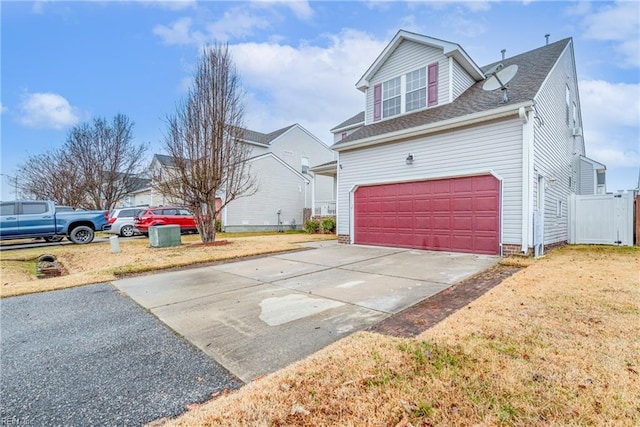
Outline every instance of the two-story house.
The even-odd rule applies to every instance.
[[[311,210],[314,196],[318,200],[329,199],[334,200],[334,181],[331,177],[314,174],[310,169],[311,165],[329,162],[334,159],[334,153],[329,147],[299,124],[294,124],[267,134],[245,129],[243,140],[236,142],[250,145],[251,151],[248,160],[252,175],[256,178],[257,190],[254,194],[234,200],[227,205],[219,215],[223,230],[228,232],[247,231],[283,230],[303,225],[305,209]],[[127,205],[158,205],[179,204],[179,201],[168,200],[158,193],[150,185],[129,195],[122,201]],[[174,167],[171,156],[155,154],[146,174],[150,178],[162,174],[165,169]],[[221,204],[225,199],[222,190],[218,196]]]
[[[478,66],[458,44],[400,30],[356,84],[365,96],[365,110],[333,128],[335,150],[340,154],[335,170],[338,182],[337,231],[340,242],[487,254],[542,253],[544,246],[560,244],[568,240],[567,200],[570,193],[585,194],[605,191],[605,166],[586,157],[572,39],[566,39],[511,57],[483,67]],[[516,64],[518,69],[504,88],[485,84],[491,73]]]

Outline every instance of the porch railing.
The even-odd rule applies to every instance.
[[[336,200],[321,200],[315,202],[314,211],[314,216],[336,216]]]

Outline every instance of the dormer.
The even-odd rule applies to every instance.
[[[458,44],[400,30],[357,83],[356,87],[366,94],[365,125],[371,124],[378,121],[450,103],[473,84],[486,78],[484,73]]]

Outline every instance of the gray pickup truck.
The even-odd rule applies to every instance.
[[[52,201],[24,200],[0,202],[0,240],[27,238],[44,238],[47,242],[59,241],[66,236],[72,242],[78,244],[86,244],[92,242],[96,231],[106,230],[109,226],[106,211],[63,211],[57,212],[55,205]]]

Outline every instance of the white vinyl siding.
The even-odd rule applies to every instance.
[[[572,102],[577,104],[577,121],[581,125],[581,118],[579,112],[579,101],[576,97],[577,91],[577,83],[572,55],[572,47],[568,45],[537,94],[535,98],[536,108],[543,122],[536,121],[534,128],[534,165],[535,175],[540,174],[546,178],[544,217],[544,244],[551,244],[568,240],[568,228],[566,208],[566,202],[571,191],[570,184],[575,178],[582,179],[575,172],[576,163],[574,159],[574,154],[585,154],[581,152],[573,153],[582,145],[574,143],[574,138],[572,134],[573,128],[567,125],[567,119],[568,111]],[[560,219],[556,215],[556,208],[558,199],[564,202],[562,207],[563,211]],[[555,178],[551,183],[550,178]]]
[[[365,124],[373,123],[374,86],[389,80],[402,76],[403,80],[406,74],[434,63],[438,61],[439,67],[438,94],[438,105],[448,101],[449,97],[449,60],[446,58],[441,49],[428,46],[408,40],[403,40],[388,59],[384,63],[369,82],[370,85],[366,92]]]
[[[312,167],[329,162],[335,159],[334,152],[326,145],[319,140],[315,138],[301,127],[295,126],[272,142],[270,151],[297,171],[301,172],[303,166],[302,159],[307,157],[310,167]],[[333,194],[332,181],[320,180],[316,185],[316,198],[321,194]],[[311,195],[309,192],[307,201],[308,207],[311,207]]]
[[[475,83],[475,80],[462,68],[456,60],[452,60],[452,92],[452,101],[454,100]]]
[[[281,210],[281,220],[286,230],[293,219],[298,225],[302,224],[302,217],[305,206],[305,194],[310,199],[310,188],[300,176],[271,156],[267,156],[251,161],[251,172],[257,177],[258,185],[258,191],[250,197],[243,197],[230,202],[225,209],[223,216],[223,226],[231,228],[235,231],[277,225],[277,211]]]
[[[408,181],[469,175],[492,171],[502,179],[503,198],[502,209],[503,243],[521,244],[522,200],[522,123],[515,118],[476,126],[441,134],[419,138],[399,143],[389,143],[340,153],[340,162],[343,168],[339,169],[338,188],[338,234],[350,234],[350,193],[356,185]],[[405,160],[409,152],[415,157],[412,165],[407,165]]]

